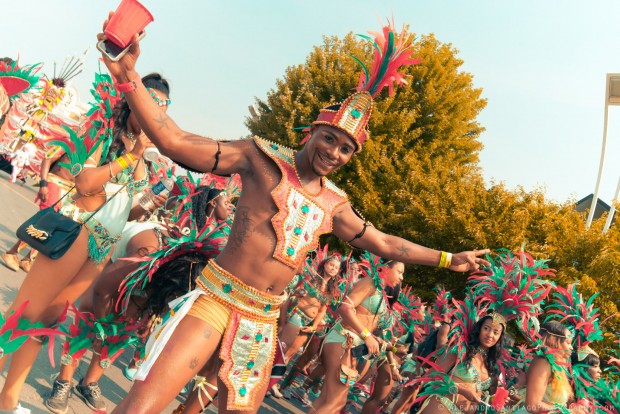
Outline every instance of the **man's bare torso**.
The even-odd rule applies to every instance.
[[[295,274],[295,269],[273,258],[274,250],[276,246],[276,235],[271,220],[278,210],[271,195],[271,191],[281,182],[282,174],[275,162],[262,152],[251,139],[240,143],[250,155],[251,170],[241,172],[242,183],[243,187],[241,196],[238,202],[233,224],[227,245],[217,259],[218,264],[244,282],[259,290],[272,294],[281,294]]]

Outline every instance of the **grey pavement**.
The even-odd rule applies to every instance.
[[[0,171],[0,228],[0,253],[10,248],[16,241],[15,231],[21,223],[34,214],[39,208],[34,202],[37,189],[29,185],[13,184],[8,182],[9,176],[4,172]],[[44,407],[43,402],[51,389],[52,382],[51,377],[58,371],[51,366],[46,350],[42,351],[39,355],[22,391],[20,399],[22,406],[31,409],[34,414],[50,412]],[[128,351],[116,360],[113,366],[109,368],[99,383],[106,401],[108,411],[110,411],[124,398],[132,383],[123,376],[122,369],[131,360],[131,352]],[[12,303],[25,276],[23,271],[14,272],[0,263],[0,311],[4,312]],[[273,413],[292,414],[304,413],[308,410],[296,403],[285,400],[278,400],[267,397],[259,410],[259,414]],[[88,413],[93,412],[73,393],[70,399],[70,405],[68,413]],[[75,375],[75,381],[79,380],[85,373],[90,359],[88,352]],[[183,399],[177,398],[162,412],[171,413]],[[57,365],[60,353],[62,340],[56,340],[55,345],[55,354]],[[0,381],[2,385],[7,372],[3,372]],[[215,413],[215,409],[211,408],[206,412]]]

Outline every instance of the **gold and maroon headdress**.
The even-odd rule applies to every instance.
[[[342,102],[323,108],[313,125],[328,125],[336,128],[348,134],[356,143],[358,153],[369,136],[368,125],[373,110],[373,99],[382,91],[384,87],[388,87],[390,96],[394,95],[394,85],[402,85],[407,83],[403,74],[398,72],[401,67],[420,63],[422,59],[412,59],[413,36],[406,32],[405,28],[397,35],[393,23],[388,20],[388,24],[384,26],[381,32],[369,32],[371,36],[359,35],[374,44],[374,54],[373,63],[370,71],[358,58],[353,57],[362,67],[359,82],[355,93]]]

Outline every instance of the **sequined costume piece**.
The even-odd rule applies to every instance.
[[[210,261],[197,280],[197,285],[208,296],[231,309],[231,314],[221,342],[220,357],[222,363],[219,373],[219,377],[228,389],[227,410],[252,410],[262,397],[260,393],[269,381],[277,344],[277,322],[280,312],[279,308],[286,299],[286,295],[275,296],[263,293],[245,284],[217,265],[214,261]]]
[[[96,263],[101,263],[106,259],[115,243],[119,240],[130,213],[134,196],[148,187],[148,170],[145,170],[145,178],[136,181],[133,177],[134,168],[130,167],[120,173],[104,185],[106,196],[106,203],[92,218],[88,219],[92,213],[79,208],[71,197],[67,197],[63,200],[63,204],[59,211],[62,215],[83,223],[89,234],[88,249],[88,257]],[[119,189],[120,191],[116,196],[112,197]],[[125,188],[121,187],[126,184]]]
[[[304,259],[309,251],[317,247],[320,235],[332,232],[332,217],[337,207],[347,202],[347,195],[324,177],[321,191],[317,194],[311,194],[303,187],[296,170],[293,150],[255,136],[254,140],[258,147],[277,164],[282,174],[281,181],[271,193],[278,210],[272,219],[272,224],[276,233],[277,241],[273,256],[277,260],[295,269],[299,262]]]
[[[308,316],[304,312],[297,308],[295,308],[291,313],[289,317],[288,322],[289,323],[300,328],[313,325],[314,318]]]
[[[341,321],[337,321],[332,328],[326,336],[324,340],[323,345],[330,343],[339,343],[343,344],[343,348],[347,340],[347,337],[351,337],[352,341],[352,347],[355,347],[364,344],[363,340],[358,334],[351,330],[347,329],[342,326]]]
[[[75,191],[73,182],[64,179],[52,173],[48,173],[47,177],[48,187],[48,197],[44,203],[41,199],[39,205],[41,210],[42,209],[52,206],[70,191],[74,193]],[[59,209],[59,205],[55,208]]]
[[[561,407],[566,407],[568,401],[573,398],[573,391],[567,375],[565,372],[557,371],[552,374],[553,376],[551,382],[548,384],[543,397],[543,402],[547,404],[554,405]],[[512,414],[527,414],[528,412],[523,405],[526,400],[526,389],[521,389],[518,393],[521,398],[520,402],[509,412]]]

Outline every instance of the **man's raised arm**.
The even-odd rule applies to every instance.
[[[135,65],[140,53],[139,43],[136,35],[128,53],[123,56],[118,62],[113,62],[103,55],[103,59],[115,81],[117,90],[124,93],[126,100],[144,132],[163,154],[175,161],[198,171],[205,172],[212,172],[225,175],[242,171],[249,168],[248,152],[244,150],[248,146],[238,143],[221,143],[215,140],[184,131],[154,102],[135,69]],[[104,39],[104,34],[98,34],[98,40]],[[106,20],[104,27],[108,24]]]
[[[437,267],[444,263],[450,270],[462,272],[477,270],[482,265],[490,265],[487,261],[479,256],[489,253],[489,249],[459,252],[451,255],[449,263],[445,262],[446,254],[440,251],[432,249],[413,243],[402,238],[384,233],[371,225],[355,214],[350,204],[346,202],[335,214],[333,222],[333,233],[342,240],[357,248],[366,250],[380,257],[409,264],[417,264]]]

